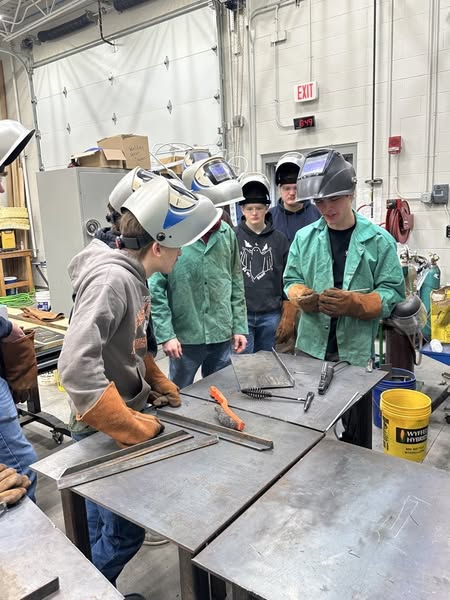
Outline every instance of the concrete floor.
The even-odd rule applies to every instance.
[[[140,592],[148,600],[175,600],[181,597],[178,569],[178,559],[177,548],[171,543],[154,547],[144,546],[126,567],[118,580],[118,588],[123,593]],[[431,416],[428,438],[428,451],[424,462],[439,468],[450,470],[450,427],[445,420],[445,414],[450,411],[450,398]],[[415,369],[417,380],[423,383],[422,391],[434,399],[446,388],[440,385],[442,381],[441,373],[449,369],[445,365],[427,357],[423,357],[422,364]],[[37,502],[39,506],[60,529],[64,530],[59,494],[54,483],[40,476],[37,491]],[[66,436],[61,445],[56,445],[47,428],[39,424],[31,423],[25,427],[24,431],[38,453],[39,459],[59,450],[72,443]],[[57,385],[40,385],[42,410],[54,415],[67,422],[69,411],[66,394],[58,390]],[[373,446],[376,451],[382,451],[381,430],[374,427],[373,438]],[[157,361],[162,370],[167,372],[167,359]]]

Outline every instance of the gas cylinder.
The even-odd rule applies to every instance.
[[[437,263],[439,256],[435,253],[430,255],[430,265],[426,270],[421,281],[419,291],[420,297],[426,308],[428,317],[426,326],[422,330],[423,335],[427,340],[431,340],[431,323],[430,319],[431,305],[431,292],[439,288],[440,284],[441,271]]]
[[[413,294],[417,293],[417,271],[415,266],[412,261],[409,249],[407,246],[405,246],[399,256],[402,268],[407,296]]]

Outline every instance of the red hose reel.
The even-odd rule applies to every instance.
[[[409,205],[406,200],[399,199],[387,200],[387,209],[385,226],[387,231],[395,238],[397,242],[404,243],[408,240],[410,232],[413,228],[414,224],[414,215],[411,213]]]

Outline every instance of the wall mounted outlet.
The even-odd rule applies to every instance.
[[[447,225],[446,228],[446,238],[450,238],[450,225]]]

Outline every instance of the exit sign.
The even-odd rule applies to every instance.
[[[294,129],[299,130],[297,129],[302,129],[315,127],[315,116],[311,115],[312,116],[294,118],[293,121],[294,125]]]
[[[316,80],[311,82],[301,83],[296,84],[294,88],[294,100],[297,102],[304,102],[313,100],[317,99],[318,95],[318,88]]]

